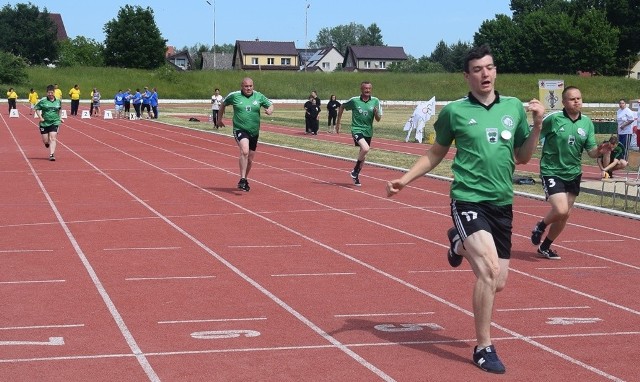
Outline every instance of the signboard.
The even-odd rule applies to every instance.
[[[564,89],[564,80],[538,80],[539,92],[539,99],[543,104],[546,110],[561,110],[563,107],[562,102],[562,92]]]

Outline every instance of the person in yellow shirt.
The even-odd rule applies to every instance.
[[[16,101],[18,97],[17,93],[13,90],[15,89],[11,87],[7,92],[7,96],[9,108],[9,113],[10,113],[12,109],[16,109]]]
[[[76,115],[77,117],[80,100],[80,93],[79,85],[75,84],[73,88],[70,89],[69,94],[69,95],[71,99],[71,110],[70,114],[72,115]]]
[[[56,99],[62,100],[62,91],[59,89],[58,84],[55,84],[54,87],[54,95]]]
[[[35,108],[35,106],[39,100],[37,92],[32,88],[31,87],[30,92],[28,98],[28,100],[30,104],[30,115],[32,115]]]

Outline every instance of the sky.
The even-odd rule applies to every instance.
[[[379,0],[357,1],[311,0],[280,0],[251,2],[226,0],[207,0],[157,1],[138,0],[134,1],[108,0],[90,1],[13,0],[10,4],[30,3],[42,10],[46,7],[50,13],[61,13],[69,38],[83,36],[104,43],[103,27],[109,21],[117,18],[118,10],[128,4],[152,8],[155,21],[166,43],[179,49],[201,44],[211,46],[214,41],[214,19],[215,21],[215,45],[234,44],[236,40],[293,41],[298,49],[307,47],[309,41],[314,41],[321,29],[356,23],[367,27],[374,23],[381,29],[384,45],[404,47],[405,53],[416,58],[430,55],[441,40],[450,45],[459,41],[472,43],[474,34],[484,21],[494,19],[496,14],[512,15],[508,0],[479,1],[475,0],[442,1],[436,0]]]

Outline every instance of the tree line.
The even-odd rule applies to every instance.
[[[579,71],[607,75],[621,75],[627,73],[640,54],[640,0],[510,0],[512,17],[500,13],[493,19],[484,21],[470,43],[460,41],[449,45],[441,40],[429,56],[417,58],[410,56],[406,61],[388,66],[388,72],[456,72],[461,70],[464,57],[470,47],[489,43],[502,73],[544,73],[573,74]],[[0,10],[0,83],[19,83],[25,80],[24,68],[28,65],[85,66],[104,66],[149,69],[156,69],[165,65],[166,40],[155,23],[153,9],[127,5],[119,9],[117,17],[104,24],[105,42],[100,42],[81,36],[62,41],[57,41],[57,29],[46,8],[41,11],[36,5],[20,3],[14,6],[6,5]],[[374,22],[369,27],[351,22],[350,24],[322,28],[309,48],[315,49],[332,46],[344,54],[349,45],[363,45],[384,46],[383,33]],[[213,46],[198,44],[185,48],[195,59],[198,68],[202,52],[214,50]],[[232,53],[235,45],[225,44],[215,46],[215,52]],[[137,49],[136,41],[145,41],[145,49]]]

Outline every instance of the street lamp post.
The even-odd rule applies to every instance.
[[[210,1],[206,0],[207,4],[211,5],[212,6],[213,14],[213,44],[212,48],[213,54],[213,68],[215,71],[216,67],[216,21],[215,12],[215,0]]]
[[[308,26],[308,10],[311,4],[307,3],[305,10],[305,46],[304,57],[307,57],[308,53],[308,40],[307,36]],[[304,65],[304,70],[306,73],[307,67],[307,63],[305,60]]]

